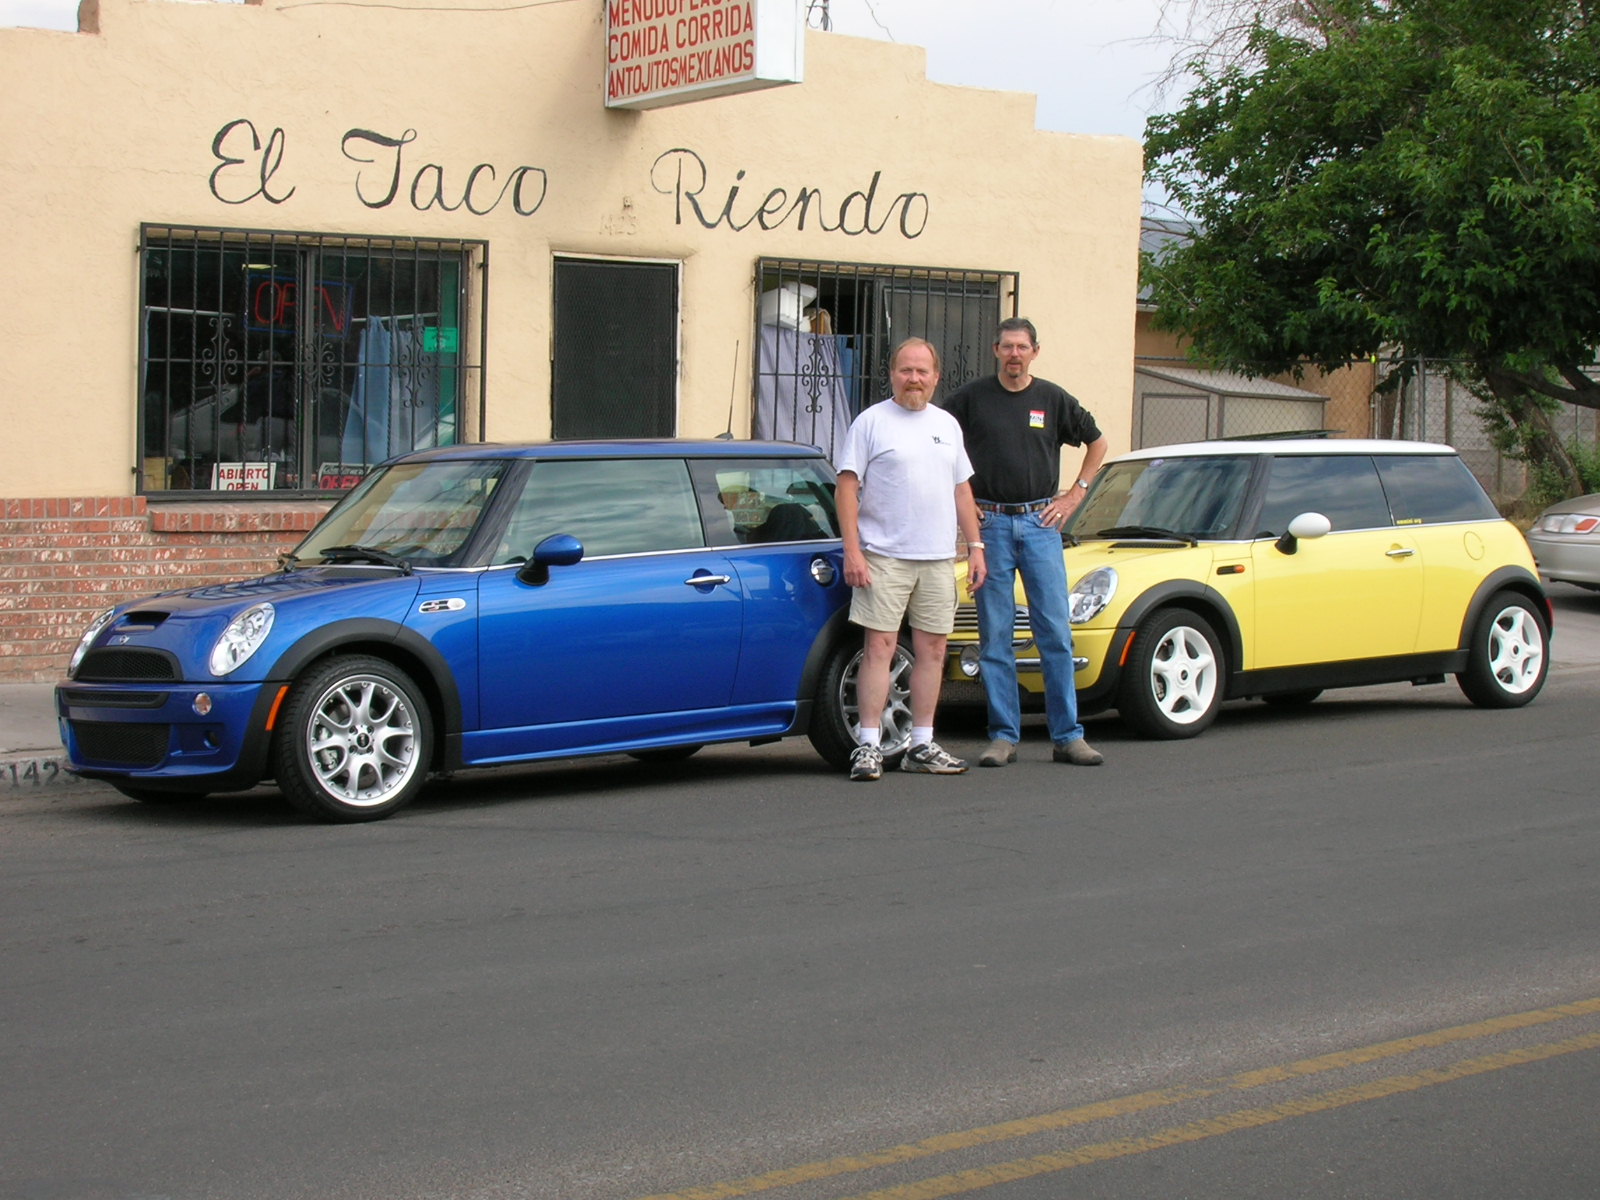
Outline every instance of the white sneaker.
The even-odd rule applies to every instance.
[[[905,753],[900,765],[902,771],[918,773],[945,774],[959,774],[967,771],[968,766],[966,762],[951,755],[934,741],[912,748]]]
[[[881,778],[883,763],[883,755],[880,747],[871,745],[858,745],[851,753],[849,778],[853,781],[875,781]]]

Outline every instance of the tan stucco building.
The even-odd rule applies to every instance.
[[[887,351],[903,335],[927,336],[942,349],[949,384],[988,369],[993,320],[1020,312],[1041,327],[1041,368],[1090,406],[1117,451],[1129,445],[1142,160],[1134,140],[1037,131],[1033,96],[929,83],[921,49],[816,32],[803,35],[803,82],[642,111],[606,108],[606,0],[463,8],[130,0],[84,0],[77,33],[1,28],[0,225],[7,265],[0,383],[8,446],[0,552],[0,679],[55,678],[89,611],[126,596],[264,569],[372,461],[433,442],[589,436],[788,436],[826,446],[855,409],[886,394]],[[738,0],[663,0],[652,9],[739,6]]]

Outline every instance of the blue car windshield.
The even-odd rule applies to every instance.
[[[494,460],[400,463],[377,471],[343,499],[293,552],[296,565],[338,561],[379,563],[395,558],[416,566],[453,566],[482,518],[510,463]]]
[[[1080,541],[1096,538],[1103,530],[1152,529],[1198,539],[1214,539],[1232,537],[1240,517],[1255,460],[1249,456],[1177,456],[1116,462],[1105,468],[1087,501],[1077,510],[1068,528]]]

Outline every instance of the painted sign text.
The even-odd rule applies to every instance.
[[[548,174],[543,168],[525,164],[506,170],[484,161],[464,171],[451,171],[439,161],[417,164],[406,148],[420,137],[414,128],[395,135],[364,129],[349,129],[341,138],[340,149],[345,159],[356,164],[353,185],[357,200],[368,209],[380,209],[406,203],[420,213],[434,209],[449,212],[462,210],[484,217],[505,206],[520,216],[530,216],[542,206],[548,191]],[[264,140],[252,121],[241,118],[221,127],[211,141],[211,154],[216,163],[209,177],[210,192],[220,202],[237,206],[261,198],[275,205],[287,202],[297,189],[283,181],[288,138],[282,128],[275,128]]]
[[[651,169],[651,185],[657,193],[673,197],[675,223],[681,225],[691,220],[709,230],[721,227],[740,232],[754,225],[768,231],[790,224],[803,232],[809,219],[822,231],[843,233],[849,236],[878,235],[892,229],[908,240],[922,235],[932,215],[928,195],[921,192],[903,192],[891,195],[881,190],[882,171],[874,171],[866,188],[849,192],[836,204],[818,187],[771,187],[763,193],[758,186],[746,190],[744,170],[737,170],[726,189],[711,186],[709,170],[701,156],[691,149],[676,148],[659,155]]]

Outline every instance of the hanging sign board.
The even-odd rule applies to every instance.
[[[804,0],[606,0],[606,107],[646,109],[802,81],[803,76]]]

